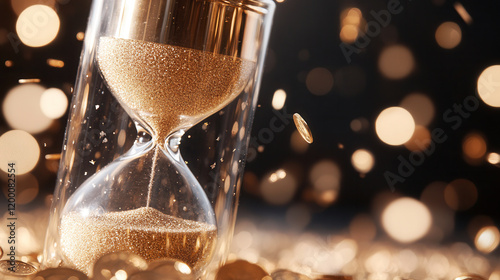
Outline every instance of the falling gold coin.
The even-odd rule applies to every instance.
[[[293,119],[297,129],[300,134],[305,141],[310,144],[314,141],[313,140],[312,134],[308,125],[304,119],[297,113],[296,112],[293,116]]]

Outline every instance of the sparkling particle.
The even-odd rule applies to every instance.
[[[308,125],[304,119],[297,113],[296,112],[293,116],[294,122],[298,131],[305,141],[310,144],[314,141],[313,140],[312,134]]]
[[[92,163],[90,164],[95,165],[95,161],[94,160],[90,160],[89,163]]]

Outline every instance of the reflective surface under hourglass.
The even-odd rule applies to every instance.
[[[144,0],[138,1],[126,0],[112,3],[110,23],[98,38],[95,58],[99,71],[111,92],[135,123],[138,135],[131,149],[107,165],[83,183],[69,198],[61,213],[59,232],[64,264],[89,273],[94,262],[104,254],[117,251],[128,251],[141,256],[148,261],[166,258],[181,260],[189,265],[195,273],[200,273],[210,262],[217,239],[217,227],[213,209],[204,191],[181,157],[179,149],[181,136],[191,127],[224,107],[243,91],[248,82],[254,78],[259,45],[257,25],[259,21],[245,13],[242,1]]]

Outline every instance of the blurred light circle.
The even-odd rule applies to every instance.
[[[477,87],[478,93],[481,99],[488,105],[494,107],[500,107],[500,65],[494,65],[485,69],[480,75],[477,82]]]
[[[376,132],[378,136],[381,140],[387,144],[392,145],[399,145],[403,144],[409,140],[412,136],[414,132],[415,128],[415,123],[412,116],[406,109],[399,107],[391,107],[382,111],[379,115],[376,120],[375,126]]]
[[[500,233],[497,227],[493,226],[488,226],[479,230],[476,236],[475,241],[475,245],[478,250],[484,253],[490,253],[497,248],[500,242]]]
[[[382,224],[384,229],[388,234],[391,237],[395,240],[402,243],[410,243],[418,240],[425,236],[429,230],[432,224],[432,218],[429,209],[421,202],[412,198],[405,197],[394,200],[386,207],[382,213]]]
[[[277,90],[276,90],[273,96],[272,103],[272,105],[273,109],[277,110],[281,110],[284,106],[286,99],[287,95],[285,91],[283,89],[279,89]]]
[[[333,203],[337,199],[339,190],[340,190],[341,173],[340,169],[336,163],[330,160],[322,160],[314,165],[311,170],[309,176],[311,182],[313,186],[315,199],[317,203],[323,206],[327,206]]]
[[[23,130],[29,133],[36,134],[45,131],[52,124],[52,119],[48,118],[42,111],[40,104],[42,95],[46,88],[36,84],[23,84],[13,88],[7,93],[2,105],[3,114],[8,124],[13,128]]]
[[[431,137],[430,131],[425,127],[420,125],[417,125],[414,132],[412,136],[408,141],[404,143],[404,145],[408,150],[413,151],[423,151],[427,149],[430,145],[432,140]]]
[[[462,34],[460,27],[454,22],[444,22],[437,28],[435,34],[435,38],[439,46],[445,49],[450,49],[454,48],[461,42]]]
[[[55,88],[50,88],[45,90],[42,95],[40,101],[41,110],[48,118],[53,119],[58,119],[64,115],[67,109],[68,105],[68,100],[66,96],[62,90]]]
[[[414,119],[416,124],[419,125],[426,126],[430,124],[435,114],[435,110],[434,105],[430,98],[426,95],[419,93],[413,93],[408,95],[401,101],[400,106],[404,108],[410,112]]]
[[[500,154],[492,152],[488,154],[487,159],[490,164],[494,164],[495,165],[500,163]]]
[[[394,45],[385,48],[380,55],[378,61],[378,65],[379,69],[384,76],[390,79],[401,79],[409,75],[413,70],[415,66],[414,58],[412,53],[406,46],[398,45]]]
[[[21,130],[11,130],[0,136],[0,169],[7,173],[9,168],[10,168],[8,164],[15,163],[14,167],[16,175],[21,175],[31,171],[36,165],[39,159],[40,153],[40,149],[36,140],[33,136],[26,132]]]
[[[32,47],[39,47],[47,45],[54,40],[58,33],[60,26],[60,21],[56,12],[49,6],[37,4],[30,6],[23,11],[19,16],[16,23],[16,31],[21,41],[26,45]]]
[[[373,154],[369,151],[364,149],[358,149],[353,153],[351,158],[351,162],[353,166],[358,172],[363,173],[367,173],[373,168],[374,164],[374,158]]]
[[[353,7],[351,8],[347,8],[343,10],[340,16],[342,25],[356,25],[354,26],[360,25],[362,17],[362,13],[360,9]]]
[[[478,194],[477,189],[474,183],[466,179],[456,179],[448,184],[445,189],[444,193],[446,202],[448,206],[452,209],[457,211],[466,210],[472,207],[476,203]]]
[[[356,25],[348,24],[342,27],[339,35],[342,42],[350,44],[355,42],[358,36],[359,32],[358,28]]]
[[[295,194],[298,186],[296,179],[292,175],[288,174],[285,170],[281,169],[276,171],[268,174],[262,179],[260,186],[260,192],[265,201],[271,204],[278,205],[284,205],[290,202]]]
[[[369,123],[368,120],[362,117],[358,118],[357,118],[351,121],[350,125],[351,129],[355,132],[360,132],[368,128],[369,127]]]
[[[50,7],[54,9],[55,11],[56,5],[56,0],[10,0],[12,8],[16,15],[20,15],[24,10],[30,6],[38,4],[42,4]]]
[[[324,95],[328,93],[332,89],[334,81],[332,73],[326,68],[319,67],[313,69],[307,74],[306,81],[306,85],[308,89],[312,94],[319,95]]]
[[[480,163],[483,158],[486,154],[487,150],[487,146],[486,141],[482,135],[478,133],[473,132],[466,135],[463,141],[462,146],[463,152],[466,159],[469,163],[474,164]]]
[[[483,228],[490,226],[494,226],[496,224],[495,223],[491,217],[483,215],[479,215],[477,216],[476,216],[471,219],[470,220],[467,225],[467,232],[470,238],[473,240],[476,238],[478,232]]]

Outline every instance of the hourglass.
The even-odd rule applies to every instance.
[[[123,0],[119,1],[95,1],[90,23],[100,17],[100,30],[88,33],[93,39],[89,39],[92,59],[99,75],[111,93],[135,124],[138,136],[128,151],[107,164],[72,191],[63,192],[70,183],[66,184],[57,199],[52,215],[45,257],[55,257],[53,251],[59,251],[62,264],[90,273],[93,263],[101,256],[110,252],[130,251],[150,261],[165,258],[178,259],[190,265],[195,274],[200,274],[211,260],[217,241],[218,224],[211,202],[196,178],[184,162],[179,150],[182,134],[194,125],[223,108],[238,96],[252,80],[254,84],[258,78],[259,61],[266,44],[267,29],[263,19],[272,3],[252,0]],[[53,224],[57,225],[57,239],[50,235]]]

